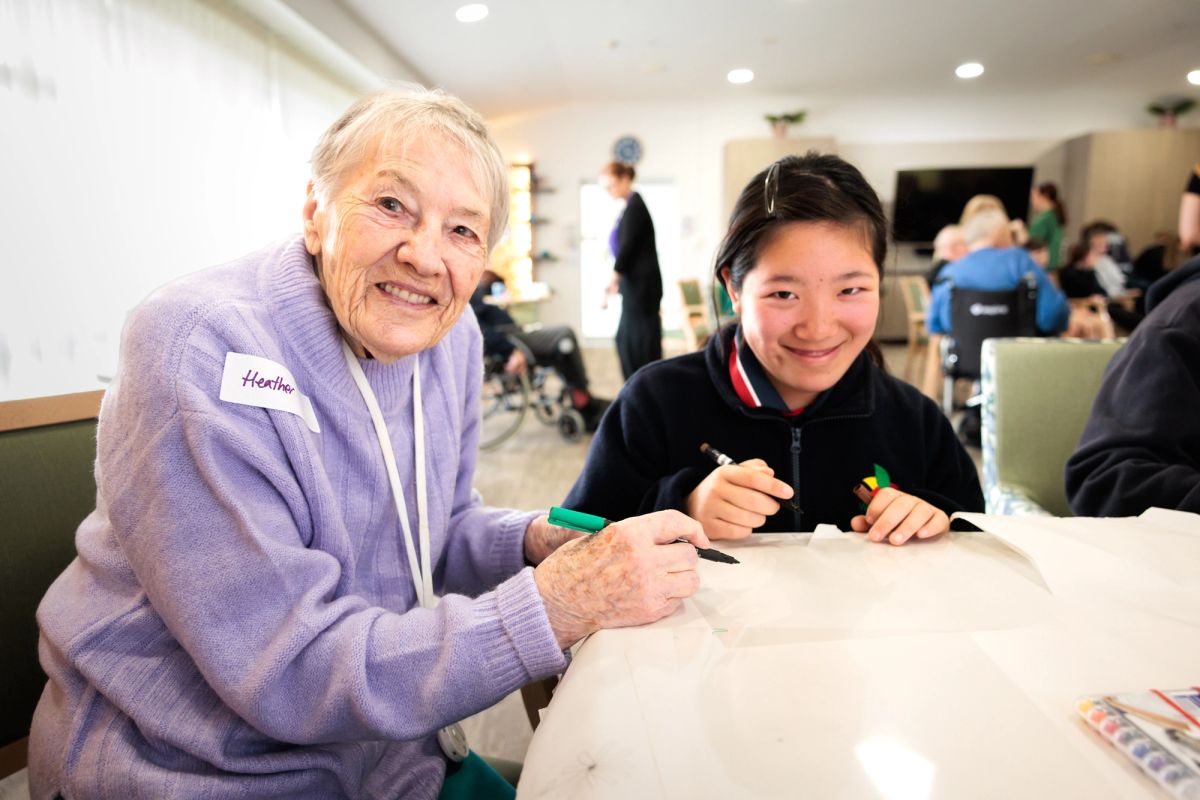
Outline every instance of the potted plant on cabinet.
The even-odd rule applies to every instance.
[[[806,110],[799,110],[791,112],[786,112],[778,114],[765,114],[764,119],[771,124],[773,133],[776,138],[786,138],[789,126],[801,123],[804,119],[806,115]]]
[[[1195,101],[1189,98],[1180,98],[1176,97],[1158,101],[1149,105],[1147,111],[1159,118],[1159,128],[1175,128],[1178,117],[1186,113],[1195,107]]]

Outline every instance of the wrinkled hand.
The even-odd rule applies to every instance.
[[[526,371],[528,364],[527,360],[523,352],[520,348],[514,348],[512,352],[508,358],[504,367],[504,371],[509,374],[521,374]]]
[[[564,649],[598,629],[648,624],[674,612],[685,598],[695,593],[699,587],[696,550],[691,544],[675,542],[681,538],[705,548],[710,542],[697,522],[676,511],[662,511],[613,523],[599,533],[572,541],[555,550],[535,569],[534,578],[559,645]]]
[[[763,525],[767,517],[777,512],[781,504],[774,498],[789,499],[795,493],[789,484],[774,478],[773,470],[762,459],[753,459],[740,463],[721,466],[711,472],[687,497],[687,513],[700,522],[708,536],[714,540],[746,538],[754,529]]]
[[[568,542],[587,535],[582,532],[549,524],[548,517],[544,515],[533,519],[526,529],[524,541],[524,555],[527,561],[535,565],[539,564],[553,552]]]
[[[894,545],[902,545],[915,535],[919,539],[933,538],[949,530],[949,518],[943,511],[916,497],[890,487],[878,490],[864,514],[851,518],[851,529],[857,532],[867,533],[872,542],[880,542],[886,540]]]

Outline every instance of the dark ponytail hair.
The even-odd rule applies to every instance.
[[[780,159],[751,179],[739,196],[731,215],[728,232],[719,246],[714,266],[714,280],[723,282],[722,270],[729,268],[729,283],[733,290],[740,291],[745,277],[756,265],[763,249],[779,230],[790,223],[803,222],[836,224],[857,230],[868,244],[882,284],[888,239],[886,218],[877,195],[858,169],[837,156],[810,151],[803,156],[790,155]],[[873,337],[865,349],[878,367],[884,368],[883,354]]]
[[[625,162],[617,161],[613,161],[604,166],[600,172],[609,174],[618,179],[623,179],[634,180],[636,172],[633,165]]]
[[[1066,211],[1063,202],[1059,199],[1059,195],[1057,187],[1053,182],[1044,182],[1036,186],[1037,191],[1052,203],[1054,212],[1059,226],[1065,226],[1067,221]]]

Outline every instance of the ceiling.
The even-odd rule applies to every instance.
[[[486,0],[491,14],[481,22],[465,24],[455,20],[456,0],[339,0],[344,7],[430,83],[457,94],[490,117],[579,102],[717,101],[758,96],[793,97],[803,104],[846,95],[923,97],[957,92],[979,97],[1034,97],[1101,88],[1148,101],[1171,95],[1200,98],[1200,88],[1186,83],[1186,72],[1200,68],[1200,0],[690,0]],[[987,72],[975,81],[960,81],[952,72],[963,61],[982,61]],[[727,71],[746,66],[757,74],[753,83],[736,86],[725,81]]]

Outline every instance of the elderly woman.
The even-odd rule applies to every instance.
[[[462,757],[452,725],[528,682],[563,670],[566,647],[599,628],[646,623],[672,612],[698,585],[695,547],[708,544],[698,524],[675,512],[626,520],[579,541],[538,514],[485,508],[471,486],[479,424],[481,337],[473,315],[462,314],[508,215],[504,164],[480,118],[457,100],[438,93],[382,93],[357,102],[319,140],[303,216],[303,234],[157,291],[132,314],[124,336],[120,373],[104,400],[98,436],[98,505],[77,532],[79,556],[56,581],[40,606],[41,660],[50,680],[33,719],[29,776],[34,798],[132,797],[435,797],[453,760]]]

